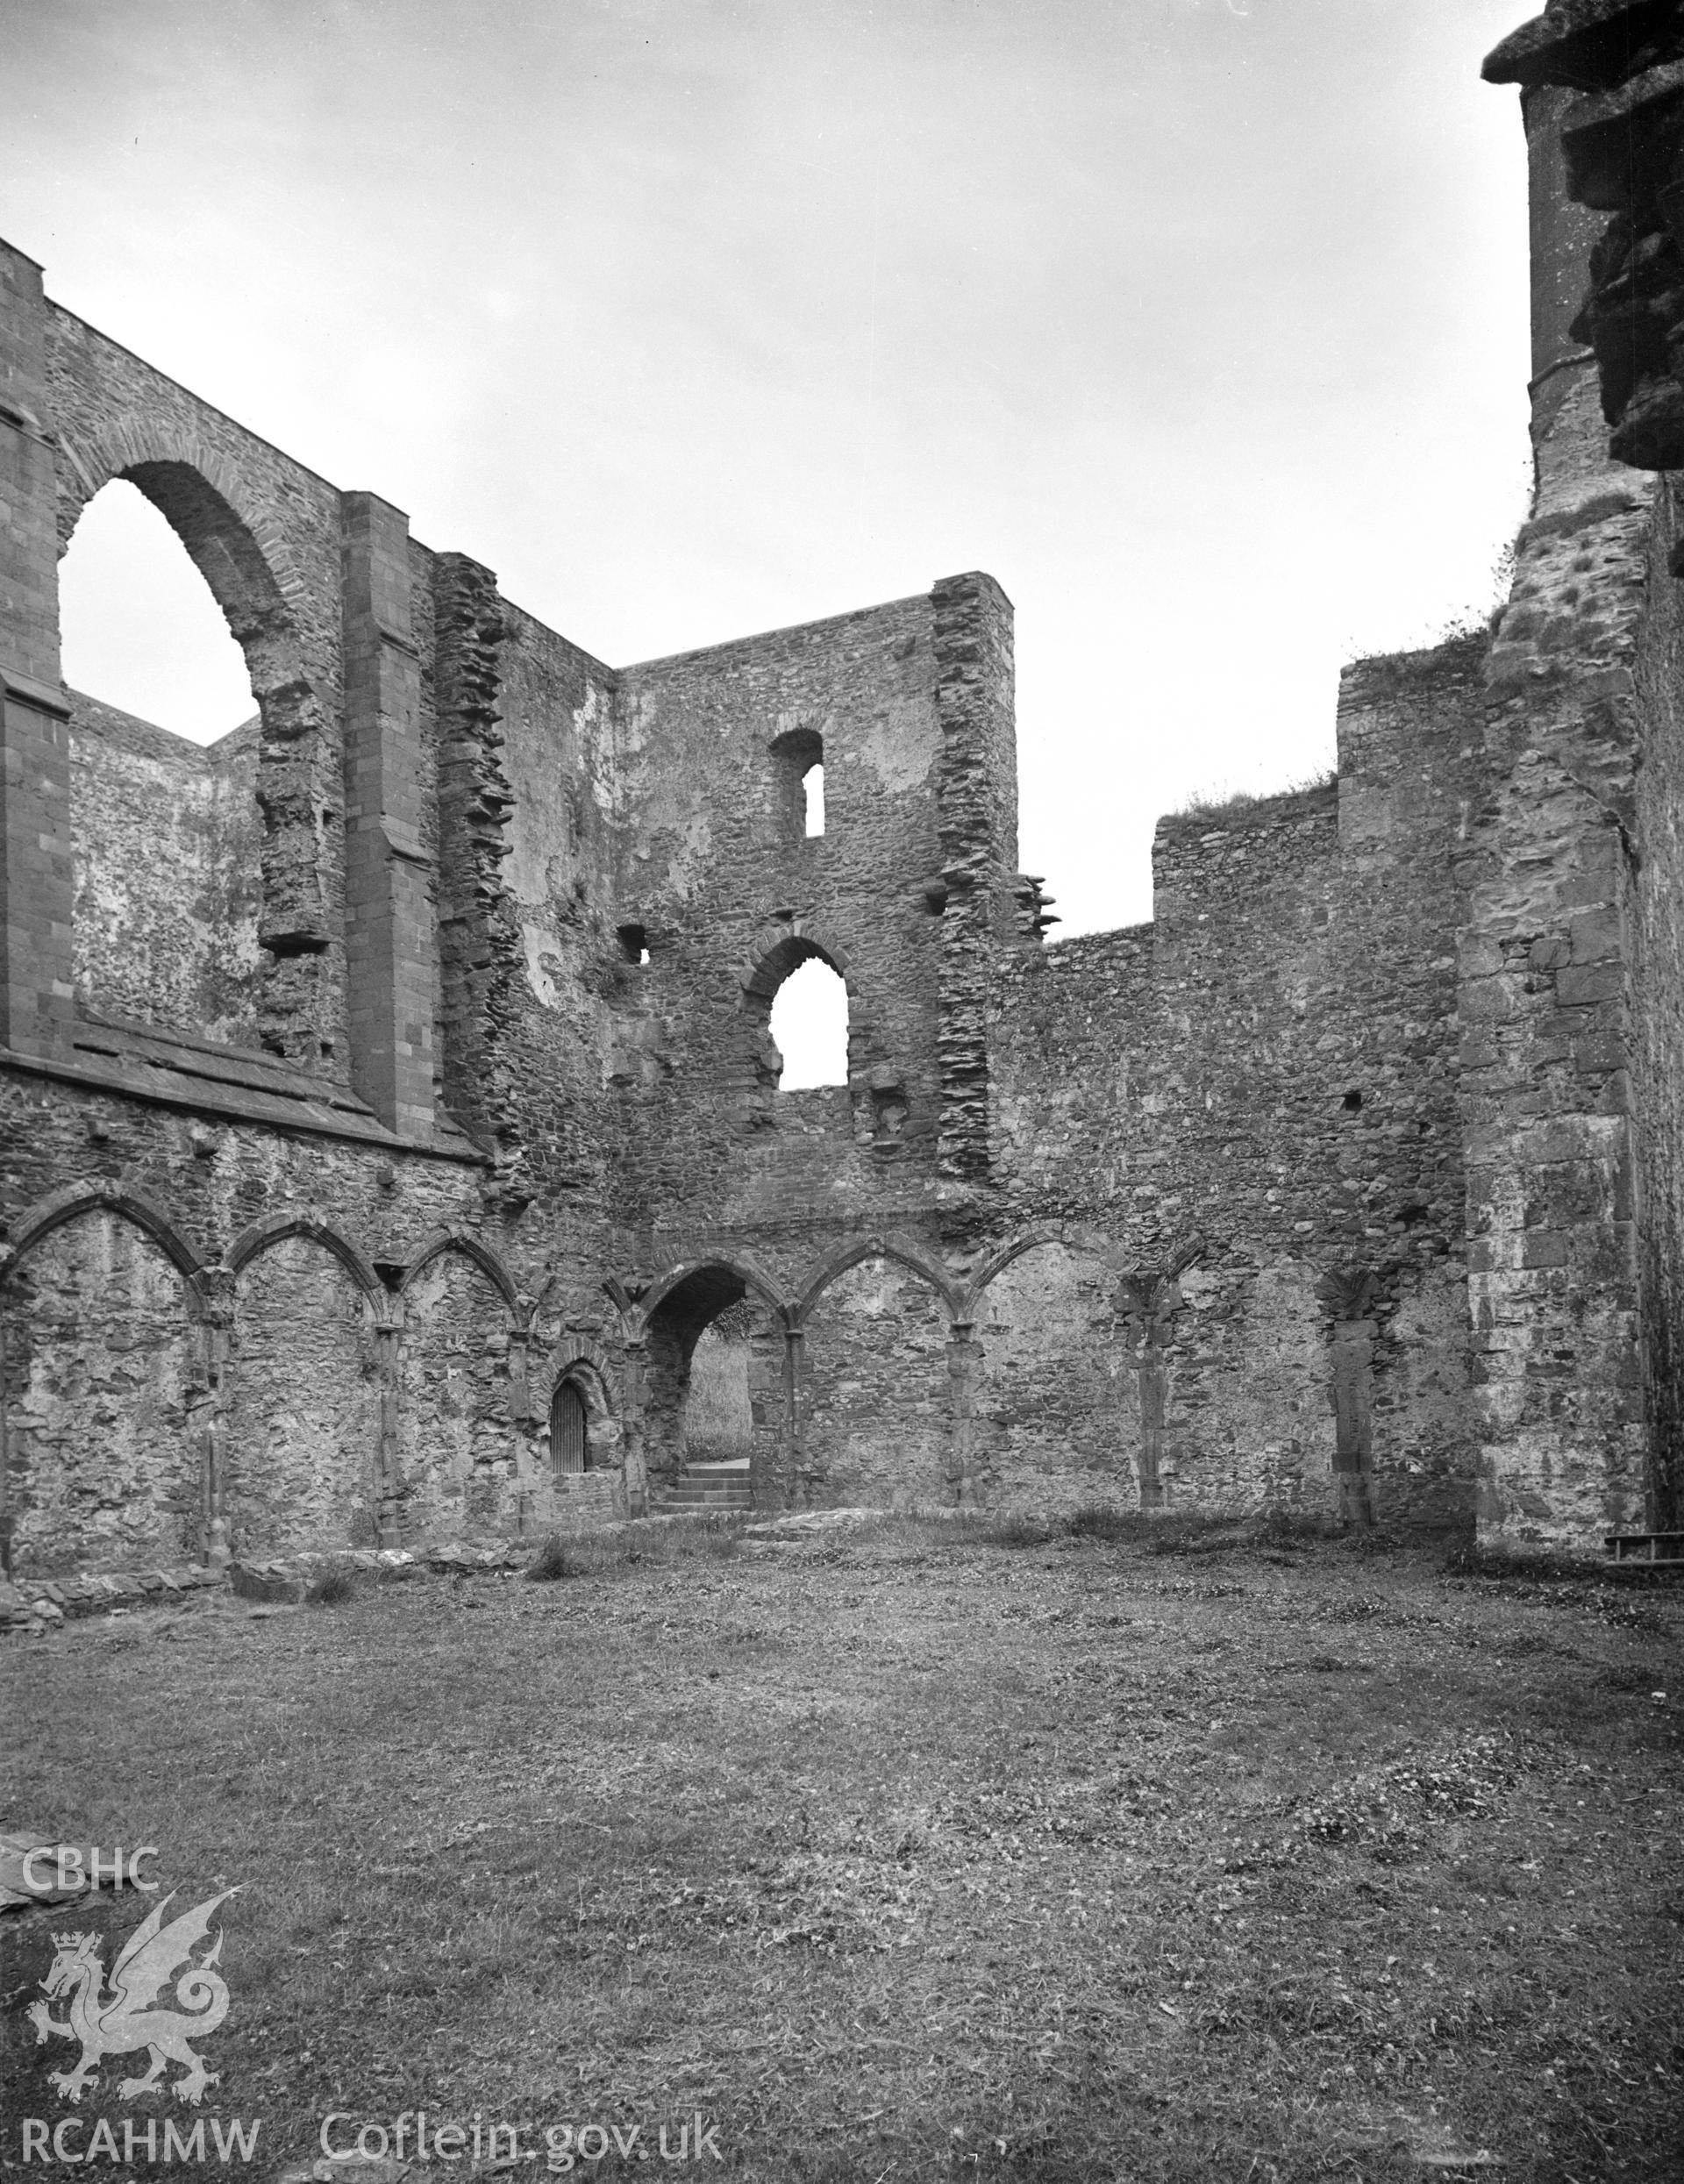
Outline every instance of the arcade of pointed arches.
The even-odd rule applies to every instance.
[[[405,1307],[420,1277],[439,1260],[453,1256],[481,1278],[503,1350],[510,1479],[524,1496],[599,1476],[622,1515],[642,1512],[647,1475],[634,1458],[649,1391],[641,1382],[664,1321],[679,1310],[682,1357],[735,1298],[749,1303],[785,1367],[788,1416],[777,1429],[790,1443],[782,1458],[755,1465],[756,1499],[775,1505],[798,1498],[803,1339],[817,1323],[824,1297],[851,1269],[879,1262],[922,1284],[938,1302],[954,1372],[963,1372],[981,1301],[992,1282],[1019,1257],[1043,1245],[1061,1245],[1116,1268],[1117,1249],[1104,1236],[1065,1224],[1038,1224],[1000,1246],[965,1277],[954,1274],[918,1239],[887,1231],[839,1240],[823,1254],[806,1280],[787,1286],[753,1254],[707,1253],[674,1261],[635,1299],[616,1281],[603,1285],[620,1324],[601,1340],[572,1333],[540,1344],[536,1323],[551,1307],[524,1294],[498,1253],[471,1231],[446,1227],[429,1232],[403,1261],[366,1251],[316,1209],[298,1206],[248,1225],[216,1257],[207,1253],[144,1191],[111,1185],[68,1188],[39,1203],[13,1225],[11,1242],[0,1252],[0,1307],[19,1304],[18,1286],[43,1243],[75,1220],[101,1215],[131,1226],[168,1261],[180,1281],[183,1339],[210,1400],[195,1413],[203,1444],[204,1525],[220,1517],[218,1497],[229,1465],[224,1438],[241,1363],[235,1330],[246,1277],[289,1238],[313,1244],[334,1262],[360,1301],[360,1318],[375,1346],[392,1413],[403,1402],[405,1349],[428,1335]],[[395,1432],[389,1419],[377,1488],[402,1507]],[[776,1408],[778,1388],[768,1381],[767,1416]],[[381,1535],[396,1544],[396,1519]]]

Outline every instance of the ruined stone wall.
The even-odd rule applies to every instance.
[[[203,749],[76,693],[71,726],[70,807],[75,861],[75,977],[83,1009],[193,1029],[210,1038],[255,1047],[258,1043],[259,823],[254,794],[257,742],[255,722]]]
[[[729,1447],[748,1453],[755,1502],[1283,1510],[1465,1531],[1476,1452],[1487,1539],[1572,1543],[1674,1510],[1684,1424],[1684,850],[1671,493],[1610,464],[1564,300],[1573,253],[1544,99],[1534,101],[1538,498],[1499,630],[1346,672],[1333,782],[1161,823],[1152,924],[1042,948],[1039,883],[1017,874],[1010,603],[975,572],[914,598],[617,671],[504,601],[483,563],[418,544],[392,504],[332,487],[43,298],[36,268],[0,245],[0,460],[5,489],[0,1130],[6,1530],[24,1560],[167,1559],[176,1552],[584,1525],[639,1510],[721,1431],[705,1426],[714,1323],[730,1314]],[[244,647],[260,720],[207,753],[61,689],[50,561],[94,492],[127,475],[175,525]],[[849,989],[848,1082],[786,1094],[768,1024],[781,981],[817,954]],[[592,1470],[551,1474],[547,1407],[565,1378],[588,1403]],[[805,836],[801,779],[824,765],[826,831]]]
[[[1487,77],[1522,82],[1531,182],[1535,497],[1488,664],[1486,734],[1492,790],[1471,834],[1461,990],[1472,1310],[1481,1387],[1481,1537],[1489,1546],[1596,1548],[1606,1533],[1676,1524],[1684,1373],[1677,1334],[1684,1226],[1678,1157],[1684,975],[1678,911],[1680,798],[1677,517],[1666,470],[1675,459],[1680,403],[1664,340],[1677,310],[1664,206],[1674,161],[1667,72],[1628,37],[1574,41],[1585,25],[1552,12],[1488,57]],[[1610,90],[1606,102],[1573,96],[1593,86]]]
[[[937,709],[941,737],[939,782],[942,910],[938,1050],[942,1093],[939,1164],[943,1176],[964,1184],[986,1181],[995,1096],[988,1033],[988,999],[996,951],[1017,936],[1015,898],[1017,846],[1013,634],[1010,603],[992,578],[974,573],[938,583],[931,598]]]
[[[1373,1508],[1406,1525],[1466,1523],[1472,1419],[1459,1318],[1463,1187],[1452,1061],[1458,889],[1452,861],[1479,789],[1481,643],[1474,639],[1424,655],[1362,663],[1345,675],[1336,784],[1160,824],[1153,925],[1018,953],[995,1002],[1003,1087],[995,1153],[1008,1205],[1001,1226],[1080,1223],[1096,1234],[1063,1378],[1094,1390],[1084,1409],[1109,1431],[1049,1438],[1041,1460],[1068,1466],[1058,1494],[1305,1510]],[[1067,1265],[1031,1253],[1010,1270],[1017,1289],[1005,1327],[1071,1325]],[[1023,1337],[992,1326],[985,1291],[976,1329],[985,1381],[1004,1374]]]
[[[1636,667],[1636,682],[1644,725],[1644,756],[1638,775],[1636,835],[1640,856],[1634,889],[1632,946],[1636,1018],[1632,1103],[1638,1124],[1642,1335],[1650,1467],[1643,1521],[1657,1528],[1684,1528],[1684,717],[1680,717],[1684,656],[1678,583],[1666,567],[1666,552],[1679,528],[1675,496],[1669,484],[1656,510],[1656,535],[1652,539],[1645,620]]]
[[[846,1219],[915,1212],[932,1179],[942,1097],[938,1051],[942,900],[939,791],[942,750],[930,600],[917,598],[623,672],[624,806],[633,823],[618,880],[624,918],[646,935],[650,961],[636,974],[647,1027],[631,1059],[635,1129],[625,1206],[632,1226],[679,1235],[727,1228],[742,1237],[795,1226],[821,1233]],[[841,1097],[781,1095],[767,1026],[772,997],[783,975],[814,952],[842,972],[850,991],[849,1087]],[[811,840],[802,832],[799,774],[822,745],[827,831]]]
[[[1569,359],[1555,372],[1535,419],[1539,486],[1489,665],[1487,732],[1495,790],[1473,840],[1462,998],[1475,1335],[1483,1366],[1481,1530],[1492,1544],[1597,1545],[1603,1535],[1675,1520],[1684,1383],[1677,1333],[1684,1213],[1677,1153],[1684,1046],[1684,942],[1680,931],[1680,646],[1675,582],[1667,568],[1678,528],[1668,489],[1609,460],[1590,361]]]
[[[639,979],[615,929],[622,919],[614,884],[618,837],[624,828],[617,755],[617,682],[611,671],[516,609],[505,607],[499,660],[502,764],[511,797],[499,876],[514,954],[500,1039],[505,1102],[501,1127],[516,1161],[510,1190],[532,1206],[531,1224],[564,1223],[568,1248],[594,1288],[614,1255],[609,1228],[624,1138],[622,1087],[639,1070],[648,1034]]]
[[[542,1499],[524,1353],[534,1313],[556,1343],[595,1342],[608,1468],[581,1502],[622,1500],[618,1324],[602,1284],[623,1257],[607,1224],[619,1131],[614,1002],[622,980],[606,828],[617,787],[612,675],[503,601],[481,564],[413,542],[400,510],[327,483],[42,296],[37,268],[2,251],[7,449],[19,449],[21,564],[7,598],[42,605],[0,642],[9,694],[8,765],[32,742],[4,839],[43,844],[41,885],[9,851],[3,916],[9,1016],[41,1065],[10,1057],[0,1216],[25,1242],[4,1290],[17,1311],[64,1192],[108,1192],[174,1239],[189,1293],[193,1369],[206,1390],[176,1453],[253,1547],[284,1532],[519,1524]],[[210,753],[79,700],[73,734],[54,679],[52,566],[89,499],[113,477],[129,477],[171,521],[244,649],[260,720]],[[440,1258],[400,1297],[403,1271],[441,1226],[484,1243],[504,1286]],[[82,1493],[89,1462],[68,1429],[52,1445],[64,1493]],[[40,1429],[12,1434],[8,1474],[38,1481]],[[59,857],[46,826],[68,821],[77,899],[58,902]],[[89,1399],[72,1377],[63,1398],[85,1429]],[[310,1361],[309,1388],[289,1384],[287,1360]]]
[[[1636,789],[1645,727],[1635,679],[1651,560],[1652,481],[1609,463],[1594,377],[1586,365],[1559,371],[1538,435],[1538,490],[1488,667],[1486,738],[1492,786],[1464,862],[1470,902],[1460,943],[1461,1079],[1466,1141],[1471,1302],[1481,1406],[1481,1533],[1494,1544],[1587,1544],[1644,1517],[1646,1442],[1641,1363],[1637,1124],[1633,1109]]]
[[[0,1075],[0,1198],[11,1241],[0,1253],[0,1335],[4,1338],[6,1516],[16,1567],[167,1563],[203,1552],[210,1478],[235,1552],[360,1538],[510,1533],[548,1507],[536,1477],[532,1409],[550,1389],[525,1383],[526,1296],[549,1288],[543,1340],[561,1345],[564,1323],[588,1322],[606,1424],[618,1417],[624,1379],[619,1317],[600,1291],[582,1306],[565,1282],[551,1283],[546,1238],[518,1237],[502,1291],[452,1250],[436,1257],[441,1234],[504,1240],[505,1224],[487,1217],[482,1162],[239,1119],[187,1093],[177,1108],[17,1067]],[[600,1436],[605,1473],[590,1491],[593,1509],[624,1506],[618,1424]]]
[[[978,1363],[969,1464],[969,1498],[991,1508],[1060,1513],[1097,1505],[1138,1507],[1141,1485],[1133,1353],[1117,1334],[1117,1271],[1102,1252],[1048,1241],[1012,1260],[985,1285],[977,1310],[974,1339]]]

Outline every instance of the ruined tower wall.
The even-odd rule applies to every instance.
[[[1675,990],[1666,876],[1670,867],[1668,603],[1659,600],[1671,527],[1651,477],[1610,460],[1592,357],[1567,334],[1563,297],[1579,285],[1599,218],[1566,202],[1557,133],[1563,95],[1547,90],[1524,99],[1532,178],[1535,499],[1487,668],[1485,741],[1491,786],[1463,862],[1469,903],[1460,942],[1461,1076],[1468,1188],[1470,1300],[1481,1413],[1481,1538],[1493,1547],[1598,1546],[1603,1533],[1645,1522],[1652,1437],[1645,1381],[1668,1341],[1662,1321],[1671,1280],[1670,993]]]
[[[623,796],[630,821],[618,884],[624,917],[647,938],[648,964],[626,974],[640,995],[640,1024],[624,1061],[635,1134],[625,1206],[632,1227],[654,1231],[657,1258],[724,1230],[798,1262],[855,1221],[919,1217],[928,1204],[941,1118],[941,737],[929,598],[922,597],[623,671]],[[770,1004],[782,976],[815,953],[842,974],[849,993],[848,1084],[781,1094],[768,1031]],[[810,839],[803,831],[801,772],[823,751],[826,831]]]
[[[1684,1527],[1684,628],[1680,627],[1679,586],[1663,559],[1666,542],[1680,534],[1675,502],[1669,484],[1664,487],[1651,544],[1647,605],[1634,676],[1644,725],[1644,754],[1637,782],[1637,839],[1641,856],[1631,889],[1635,1038],[1631,1098],[1637,1126],[1641,1331],[1649,1466],[1643,1522],[1663,1529]]]
[[[1667,568],[1678,531],[1668,493],[1643,474],[1612,463],[1588,359],[1555,392],[1538,429],[1538,491],[1489,667],[1487,730],[1496,789],[1474,841],[1469,921],[1462,939],[1465,1096],[1475,1340],[1482,1360],[1481,1533],[1494,1546],[1598,1545],[1605,1534],[1674,1522],[1684,1387],[1677,1336],[1678,1270],[1684,1238],[1677,1159],[1684,965],[1678,924],[1679,651],[1675,583]]]
[[[816,1502],[953,1502],[966,1491],[961,1359],[938,1254],[984,1229],[992,1067],[986,1012],[995,958],[1017,915],[1010,606],[992,580],[974,573],[940,582],[930,595],[621,672],[621,898],[625,928],[649,957],[624,973],[638,1000],[615,1056],[629,1131],[620,1206],[640,1273],[714,1264],[718,1298],[741,1293],[737,1269],[750,1266],[777,1303],[755,1305],[754,1487]],[[785,1092],[770,1031],[771,1004],[784,977],[817,955],[846,982],[849,1025],[846,1083]],[[679,1460],[689,1348],[701,1322],[674,1306],[659,1310],[650,1328],[651,1476],[666,1476]],[[824,765],[824,831],[805,833],[802,778]]]

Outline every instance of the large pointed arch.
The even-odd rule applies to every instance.
[[[208,1263],[146,1194],[119,1184],[69,1184],[36,1203],[11,1225],[7,1252],[0,1254],[0,1283],[5,1280],[32,1245],[85,1212],[103,1210],[115,1214],[137,1226],[171,1260],[188,1285],[189,1296],[198,1300],[199,1277]]]
[[[772,1274],[752,1255],[705,1253],[677,1261],[657,1277],[640,1301],[639,1317],[644,1325],[682,1283],[713,1269],[737,1279],[777,1314],[787,1325],[791,1320],[794,1308]]]
[[[83,510],[105,485],[120,477],[134,483],[169,521],[242,642],[266,615],[296,620],[309,597],[283,529],[232,463],[195,432],[168,421],[129,411],[111,417],[96,432],[61,432],[58,470],[58,525],[61,555],[67,548]]]
[[[524,1324],[520,1298],[516,1284],[503,1262],[481,1238],[467,1229],[449,1227],[434,1231],[423,1242],[407,1263],[397,1285],[400,1295],[408,1290],[423,1272],[440,1256],[453,1252],[476,1266],[496,1289],[510,1314],[511,1323]]]
[[[266,491],[259,490],[225,454],[185,425],[127,410],[88,429],[70,425],[61,433],[59,527],[62,553],[83,508],[104,485],[119,477],[135,485],[168,522],[218,604],[242,652],[262,724],[256,795],[264,824],[259,941],[273,958],[283,989],[264,1032],[289,1059],[314,1063],[332,1031],[333,1007],[313,963],[334,946],[322,869],[326,846],[318,813],[338,806],[343,793],[306,638],[314,604]],[[298,992],[300,957],[310,1001],[301,1010]]]
[[[825,1254],[800,1295],[793,1312],[794,1324],[802,1326],[824,1293],[838,1277],[854,1267],[874,1258],[896,1262],[927,1282],[941,1299],[951,1320],[961,1317],[961,1292],[938,1260],[914,1239],[875,1234],[844,1241]]]
[[[1119,1247],[1114,1239],[1084,1224],[1054,1220],[1035,1224],[995,1249],[974,1273],[962,1293],[960,1318],[974,1320],[977,1303],[988,1285],[1015,1260],[1031,1250],[1047,1245],[1061,1245],[1071,1250],[1087,1253],[1117,1266],[1119,1274],[1124,1265]]]
[[[82,510],[102,488],[118,477],[133,484],[168,521],[220,608],[243,653],[268,745],[296,745],[326,725],[305,660],[302,633],[309,597],[281,527],[225,459],[190,432],[130,414],[113,420],[91,442],[65,436],[60,474],[61,554],[67,549]]]
[[[384,1293],[374,1267],[362,1253],[316,1210],[302,1209],[267,1217],[249,1225],[230,1246],[225,1262],[236,1275],[261,1253],[288,1238],[296,1236],[318,1243],[339,1261],[361,1292],[378,1310]]]
[[[757,1506],[779,1498],[788,1429],[791,1304],[776,1277],[750,1253],[700,1252],[668,1266],[651,1286],[626,1333],[641,1346],[640,1393],[641,1448],[648,1486],[660,1494],[685,1476],[691,1459],[691,1378],[697,1352],[727,1315],[734,1315],[739,1333],[747,1336],[740,1395],[746,1441],[743,1475]]]

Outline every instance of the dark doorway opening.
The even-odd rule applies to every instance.
[[[556,1478],[582,1474],[589,1468],[589,1450],[587,1408],[582,1393],[575,1383],[565,1381],[555,1391],[551,1408],[550,1435],[550,1459],[552,1474]]]

